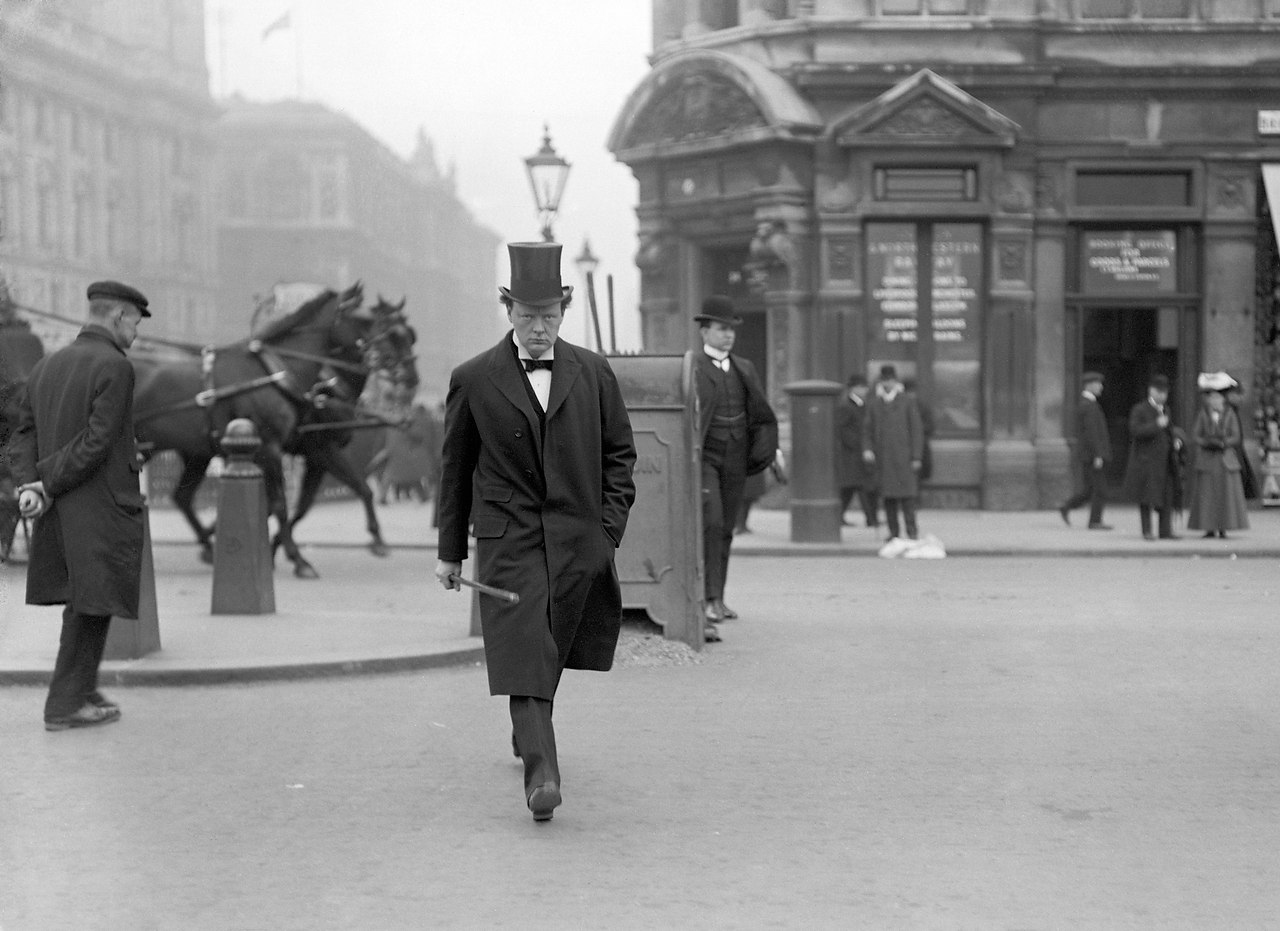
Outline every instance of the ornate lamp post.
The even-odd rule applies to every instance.
[[[556,152],[552,145],[548,126],[544,124],[543,142],[539,151],[524,160],[537,208],[543,240],[547,242],[554,242],[551,224],[558,210],[571,165]]]
[[[588,239],[584,238],[583,251],[573,260],[586,284],[586,289],[598,350],[603,353],[604,349],[594,290],[594,273],[599,263],[599,259],[591,251]]]

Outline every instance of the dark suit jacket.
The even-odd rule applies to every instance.
[[[88,324],[71,344],[36,363],[20,399],[18,422],[9,444],[16,484],[40,480],[53,499],[52,507],[35,522],[27,580],[27,602],[33,604],[69,604],[79,613],[137,617],[144,531],[143,501],[139,484],[140,467],[132,423],[134,369],[106,329]]]
[[[730,353],[731,367],[741,375],[747,391],[748,455],[746,475],[754,475],[766,469],[775,460],[778,438],[777,419],[768,402],[762,383],[751,362],[743,357]],[[700,440],[705,441],[716,404],[717,381],[714,376],[715,364],[704,350],[693,350],[696,387],[699,403],[699,416]]]
[[[632,471],[636,456],[629,419],[614,375],[606,358],[558,339],[543,438],[536,409],[508,334],[499,344],[454,369],[447,396],[439,511],[439,559],[459,562],[468,556],[467,529],[470,520],[476,537],[479,581],[520,593],[518,606],[483,596],[479,600],[491,693],[553,698],[563,668],[608,670],[611,666],[621,622],[621,599],[614,561],[635,495]]]
[[[1082,396],[1079,401],[1077,411],[1076,454],[1078,460],[1089,467],[1095,458],[1101,458],[1105,463],[1111,461],[1112,453],[1109,433],[1104,412],[1097,400]]]

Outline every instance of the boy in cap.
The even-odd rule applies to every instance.
[[[140,592],[144,510],[139,483],[140,466],[132,418],[134,371],[124,352],[135,340],[140,319],[151,316],[146,298],[136,289],[116,281],[99,281],[88,286],[88,320],[72,343],[39,361],[19,397],[18,423],[8,445],[22,515],[36,518],[29,558],[26,600],[30,605],[64,604],[61,640],[44,712],[46,730],[59,731],[108,723],[120,718],[120,709],[97,689],[98,672],[112,615],[137,618]]]

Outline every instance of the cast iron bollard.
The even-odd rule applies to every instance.
[[[103,657],[108,660],[136,659],[161,649],[154,565],[149,519],[149,509],[145,504],[143,510],[144,532],[140,579],[140,595],[137,619],[113,617],[109,627]]]
[[[791,542],[839,542],[842,521],[836,487],[835,412],[842,386],[838,382],[811,380],[788,384],[784,389],[791,398],[791,478],[790,482]]]
[[[212,614],[269,614],[275,612],[272,557],[267,530],[267,501],[262,472],[252,460],[261,444],[253,423],[246,419],[236,419],[229,423],[220,442],[226,463],[218,485],[217,524],[215,539]]]

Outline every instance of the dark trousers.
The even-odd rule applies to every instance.
[[[899,537],[899,507],[901,506],[907,537],[911,539],[917,539],[916,501],[914,497],[893,498],[885,497],[884,504],[887,525],[890,537]]]
[[[1106,489],[1105,472],[1104,468],[1094,468],[1091,462],[1082,464],[1081,471],[1084,486],[1061,506],[1066,510],[1072,510],[1081,506],[1087,502],[1090,506],[1089,525],[1096,525],[1102,523]]]
[[[708,601],[723,598],[735,520],[741,506],[746,476],[747,447],[745,437],[722,439],[709,435],[704,444],[702,464],[702,505],[703,511],[705,596]]]
[[[64,609],[59,649],[44,711],[46,719],[73,714],[85,704],[89,695],[97,690],[98,672],[107,638],[111,616],[81,614],[68,605]]]
[[[840,511],[842,515],[848,509],[856,492],[858,496],[867,527],[878,527],[878,518],[879,496],[877,491],[856,486],[845,486],[840,489]]]
[[[553,701],[527,696],[513,696],[509,700],[515,745],[524,762],[524,786],[526,800],[534,788],[548,782],[560,783],[560,777],[552,717]]]
[[[1144,535],[1151,533],[1151,515],[1153,510],[1157,513],[1158,535],[1162,537],[1172,536],[1171,509],[1167,507],[1163,508],[1157,508],[1144,504],[1139,504],[1141,530]]]

